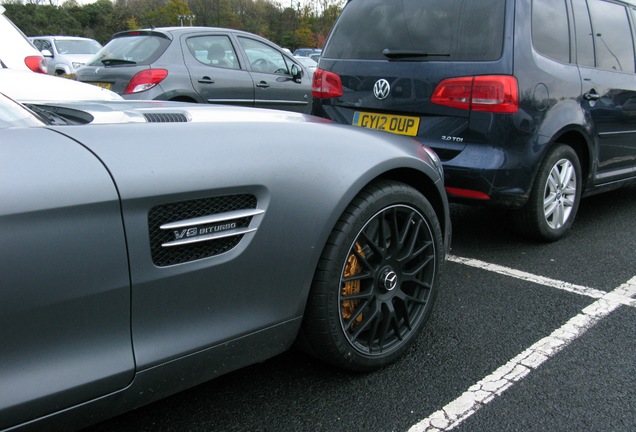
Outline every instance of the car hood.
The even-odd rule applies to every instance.
[[[94,54],[60,54],[60,56],[64,59],[72,62],[76,62],[85,63],[90,59],[96,55]]]
[[[123,99],[122,97],[111,91],[96,86],[75,81],[70,79],[26,71],[5,68],[0,70],[0,92],[13,99],[20,102],[39,101],[56,101],[71,100],[76,101],[97,100],[114,101]]]

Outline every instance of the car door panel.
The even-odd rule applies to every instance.
[[[246,70],[242,69],[238,58],[228,36],[216,34],[206,34],[190,37],[184,37],[181,43],[186,66],[189,72],[192,85],[197,93],[208,103],[225,104],[245,106],[254,106],[254,85],[251,76]]]
[[[242,49],[254,83],[254,105],[259,108],[280,109],[305,113],[309,113],[311,106],[309,75],[301,65],[296,63],[277,49],[260,41],[245,37],[238,37],[239,44]],[[304,72],[299,83],[292,76],[292,64]]]
[[[278,109],[306,113],[310,112],[310,96],[306,86],[302,86],[298,83],[289,75],[281,76],[256,72],[252,72],[253,80],[255,84],[255,99],[254,106],[264,108]],[[309,79],[303,76],[303,80]]]
[[[590,98],[588,104],[590,113],[597,131],[598,145],[597,153],[598,161],[598,168],[596,176],[597,183],[604,183],[610,181],[623,179],[634,175],[634,166],[636,162],[636,83],[633,76],[626,76],[608,71],[587,69],[583,71],[584,81],[583,87],[584,98]],[[604,82],[610,82],[614,83],[611,88],[600,84]]]
[[[118,195],[108,172],[95,156],[75,142],[44,128],[27,130],[5,130],[0,148],[0,270],[3,276],[0,306],[0,429],[122,389],[132,381],[134,368],[130,330],[130,290],[127,254]]]
[[[582,82],[582,104],[592,120],[598,144],[596,151],[597,164],[596,183],[601,184],[633,177],[636,160],[636,88],[634,51],[628,10],[624,5],[597,0],[588,0],[586,9],[584,2],[578,1],[573,4],[578,26],[583,29],[577,33],[577,44]],[[593,48],[593,55],[589,55]]]

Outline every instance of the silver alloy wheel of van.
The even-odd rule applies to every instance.
[[[546,184],[544,194],[544,213],[546,221],[549,227],[553,229],[558,229],[566,223],[570,217],[575,203],[577,192],[577,183],[576,170],[572,162],[565,158],[556,162],[550,172]]]
[[[513,212],[514,222],[518,231],[527,236],[544,241],[555,241],[561,238],[567,233],[575,218],[578,208],[582,190],[582,177],[579,159],[573,148],[566,144],[556,143],[548,152],[539,168],[527,204],[522,208]]]

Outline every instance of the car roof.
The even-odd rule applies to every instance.
[[[50,36],[29,36],[29,39],[47,39],[66,40],[95,40],[93,39],[84,37],[72,36],[52,36],[48,35]]]
[[[259,39],[266,40],[260,36],[245,31],[227,28],[200,26],[191,26],[186,27],[176,26],[166,27],[144,28],[139,29],[122,31],[115,34],[113,37],[118,37],[123,35],[132,34],[136,32],[153,33],[160,33],[166,35],[173,35],[202,32],[218,32],[231,33],[248,36],[255,37]]]

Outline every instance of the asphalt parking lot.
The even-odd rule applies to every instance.
[[[464,431],[636,431],[636,185],[616,191],[583,200],[575,225],[567,239],[551,244],[532,243],[515,235],[505,214],[458,206],[451,208],[454,225],[453,247],[435,310],[422,336],[402,360],[373,374],[352,374],[329,368],[293,350],[262,364],[252,366],[87,429],[91,431],[415,431],[449,430]]]

